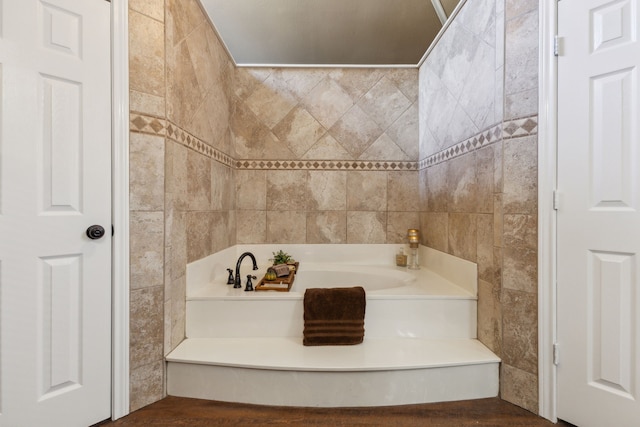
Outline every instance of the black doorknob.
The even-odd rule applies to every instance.
[[[102,226],[98,225],[93,225],[89,227],[88,227],[86,231],[86,235],[91,239],[94,240],[99,239],[103,237],[105,233],[105,229]]]

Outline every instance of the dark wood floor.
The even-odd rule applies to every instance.
[[[128,427],[149,426],[168,427],[187,426],[191,427],[214,426],[346,426],[350,427],[395,426],[445,427],[449,426],[462,427],[471,426],[548,427],[554,424],[518,407],[496,398],[457,402],[387,407],[363,408],[299,408],[262,406],[168,397],[160,401],[137,411],[117,421],[104,423],[99,427]]]

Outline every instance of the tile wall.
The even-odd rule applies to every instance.
[[[537,382],[537,56],[538,34],[537,1],[495,0],[467,0],[466,4],[420,69],[420,216],[423,244],[478,263],[479,280],[478,334],[480,340],[502,357],[501,394],[504,399],[538,413]]]
[[[234,112],[232,116],[233,143],[238,161],[236,170],[238,243],[394,243],[404,241],[407,228],[416,228],[419,223],[417,173],[418,147],[418,71],[413,69],[292,69],[238,68],[235,75],[234,94]]]
[[[230,95],[227,91],[233,67],[196,0],[129,0],[130,48],[130,136],[131,322],[130,327],[131,411],[164,397],[164,357],[184,338],[186,264],[235,244],[235,218],[234,175],[229,124]]]
[[[184,338],[185,264],[238,243],[392,243],[404,241],[407,228],[421,227],[423,244],[479,263],[479,338],[503,357],[502,397],[537,413],[536,215],[537,73],[537,1],[470,0],[421,69],[270,69],[234,68],[196,0],[130,0],[131,202],[131,410],[137,409],[164,396],[164,355]]]

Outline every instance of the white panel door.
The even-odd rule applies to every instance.
[[[558,59],[558,187],[560,194],[558,217],[558,336],[559,354],[558,377],[558,417],[582,427],[624,426],[640,426],[640,201],[640,84],[639,0],[563,0],[558,3],[558,27],[562,42],[562,51]]]
[[[110,3],[104,0],[0,0],[0,385],[0,426],[14,427],[53,426],[87,426],[110,417],[111,383],[111,211]],[[101,239],[91,240],[85,232],[93,224],[103,226],[107,231]]]

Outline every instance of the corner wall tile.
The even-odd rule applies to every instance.
[[[158,212],[149,212],[131,211],[130,216],[130,283],[131,289],[136,289],[161,286],[164,284],[164,214],[162,211]]]
[[[477,262],[477,224],[475,214],[451,213],[449,215],[448,235],[449,233],[448,243],[450,254],[473,262]]]
[[[538,333],[537,320],[537,294],[506,289],[502,293],[502,303],[504,320],[503,331],[503,350],[502,355],[503,363],[535,375],[538,371],[538,358],[537,339]]]
[[[509,365],[502,363],[501,368],[501,381],[500,394],[502,399],[528,410],[534,413],[538,413],[538,380],[537,375],[526,372]]]

